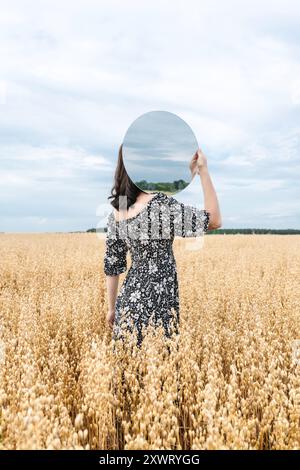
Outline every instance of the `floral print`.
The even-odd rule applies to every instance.
[[[170,337],[173,330],[178,334],[179,319],[179,293],[176,264],[173,252],[173,241],[175,236],[186,237],[193,237],[200,236],[207,231],[209,220],[209,212],[179,202],[174,198],[158,191],[138,214],[130,219],[115,221],[113,210],[108,216],[106,242],[104,260],[104,271],[106,275],[117,275],[127,271],[127,252],[131,253],[131,265],[117,297],[115,307],[115,319],[113,333],[114,339],[121,338],[124,327],[131,332],[136,328],[138,346],[142,343],[144,329],[150,322],[155,325],[162,325],[166,336]]]

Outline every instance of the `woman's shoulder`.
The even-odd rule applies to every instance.
[[[173,199],[172,196],[168,195],[167,194],[160,191],[159,190],[156,194],[156,200],[157,200],[164,203],[168,203]]]
[[[181,203],[171,195],[163,193],[164,192],[158,192],[157,194],[156,201],[154,201],[154,208],[156,208],[160,211],[164,212],[169,211],[176,214],[182,211],[182,203]]]
[[[158,193],[157,199],[159,202],[169,206],[172,206],[177,203],[178,205],[178,201],[171,195],[166,194],[162,192],[158,192],[157,195]]]

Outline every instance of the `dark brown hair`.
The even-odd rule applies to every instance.
[[[137,187],[129,177],[126,171],[123,160],[122,149],[123,144],[121,144],[119,150],[117,165],[115,172],[114,179],[114,185],[111,190],[111,194],[107,199],[112,199],[110,202],[115,209],[119,210],[119,196],[127,196],[127,209],[133,204],[135,203],[138,195],[139,194],[144,191]]]

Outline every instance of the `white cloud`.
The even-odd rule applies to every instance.
[[[0,12],[0,52],[1,56],[0,107],[1,145],[0,149],[1,199],[19,201],[28,217],[33,203],[21,189],[48,187],[41,204],[48,205],[67,187],[72,201],[74,192],[87,193],[98,185],[97,200],[105,199],[111,187],[119,146],[131,122],[146,111],[163,110],[175,113],[189,124],[196,135],[199,145],[207,155],[212,176],[225,213],[238,218],[247,226],[248,219],[242,219],[246,208],[266,206],[268,198],[260,199],[262,191],[274,204],[281,199],[284,207],[291,200],[300,200],[295,184],[300,174],[299,114],[300,67],[298,38],[300,7],[298,1],[255,0],[251,2],[209,0],[189,2],[158,0],[152,2],[122,1],[99,2],[95,0],[57,1],[11,0]],[[194,181],[189,189],[200,201],[201,187],[195,190]],[[55,217],[45,214],[47,230]],[[292,223],[299,226],[299,215]]]

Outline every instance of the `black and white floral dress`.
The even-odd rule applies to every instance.
[[[173,241],[175,236],[186,237],[193,237],[200,236],[207,231],[209,220],[209,212],[179,202],[174,198],[157,191],[152,198],[137,215],[125,220],[116,221],[112,210],[107,219],[107,232],[105,242],[104,271],[106,275],[117,275],[127,270],[127,252],[131,253],[131,265],[117,296],[115,307],[115,320],[113,330],[114,339],[121,338],[124,328],[132,333],[136,327],[138,346],[143,338],[144,327],[151,323],[155,325],[162,325],[166,336],[170,337],[173,331],[178,333],[179,319],[179,293],[176,264],[173,252]]]

